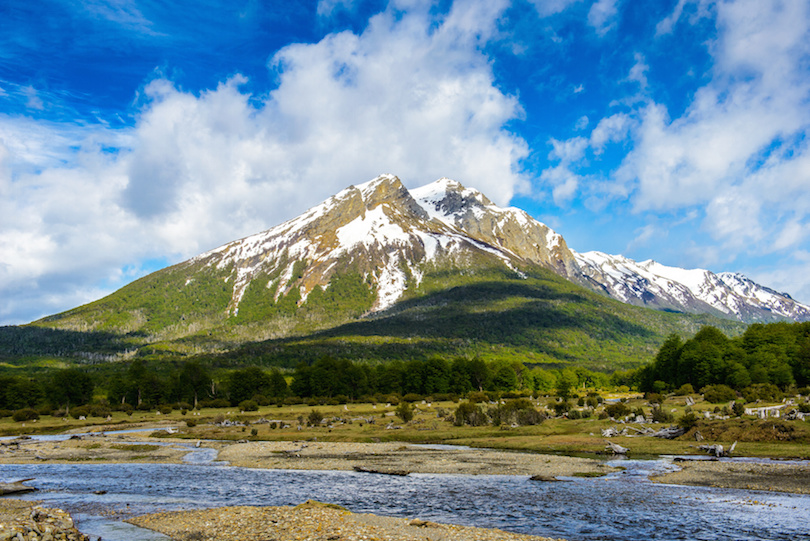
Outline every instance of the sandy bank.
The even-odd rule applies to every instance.
[[[450,446],[433,447],[396,442],[372,443],[301,442],[251,442],[227,446],[220,451],[219,458],[237,466],[276,469],[325,470],[352,470],[356,465],[382,471],[405,471],[415,473],[453,474],[540,475],[551,477],[597,472],[607,473],[615,470],[599,460],[573,457],[481,449],[454,448]]]
[[[177,541],[210,541],[226,539],[271,539],[279,541],[306,540],[319,541],[334,540],[351,541],[355,540],[420,541],[549,541],[548,538],[512,533],[499,530],[433,523],[421,520],[386,517],[368,514],[356,514],[340,508],[310,502],[294,507],[230,507],[201,510],[151,514],[129,520],[133,524],[158,531]]]
[[[684,485],[718,487],[739,489],[772,491],[810,494],[810,464],[774,463],[754,463],[698,460],[678,462],[682,470],[650,478],[653,482]]]

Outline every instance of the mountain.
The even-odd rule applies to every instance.
[[[666,266],[651,260],[637,262],[622,256],[610,255],[594,251],[575,255],[580,271],[593,290],[600,291],[622,302],[659,309],[712,314],[720,317],[736,319],[747,323],[776,321],[782,319],[798,321],[810,321],[810,307],[793,300],[787,293],[780,293],[756,283],[738,273],[715,273],[701,269],[689,270]]]
[[[734,325],[711,316],[747,321],[775,318],[808,319],[808,307],[738,276],[684,270],[592,252],[580,254],[570,249],[561,236],[520,209],[496,207],[484,194],[445,178],[409,192],[394,175],[383,175],[361,185],[349,187],[297,217],[268,230],[225,245],[135,281],[103,299],[33,323],[57,332],[53,344],[68,336],[73,351],[81,350],[86,333],[94,333],[109,351],[118,336],[119,350],[157,354],[190,354],[244,350],[243,344],[263,343],[259,356],[271,351],[291,359],[302,346],[330,354],[346,346],[345,354],[371,356],[442,353],[532,355],[545,362],[571,362],[586,355],[595,367],[608,368],[607,358],[645,361],[670,331],[686,334],[707,323],[733,330]],[[368,348],[371,343],[386,342],[383,348]],[[658,308],[654,313],[631,305]]]

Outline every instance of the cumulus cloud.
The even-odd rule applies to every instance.
[[[599,36],[603,36],[610,30],[615,27],[616,23],[615,18],[618,12],[618,0],[597,0],[591,7],[587,16],[588,24],[593,27],[596,32]]]
[[[527,186],[517,164],[528,154],[526,142],[506,129],[506,123],[523,115],[519,101],[496,87],[490,63],[481,50],[498,32],[497,21],[508,4],[503,2],[459,3],[438,19],[427,8],[401,13],[393,7],[371,18],[363,33],[332,33],[316,43],[289,45],[272,56],[268,68],[276,71],[277,87],[262,95],[250,95],[245,89],[246,78],[237,75],[204,92],[191,93],[162,78],[150,82],[141,91],[140,109],[134,127],[116,131],[97,126],[64,127],[0,115],[0,194],[13,194],[0,200],[0,321],[28,299],[50,297],[25,312],[32,318],[98,297],[103,282],[113,289],[144,270],[136,262],[155,257],[175,261],[279,223],[351,184],[364,182],[381,173],[396,173],[412,188],[446,175],[477,188],[502,205]]]
[[[698,89],[685,111],[673,119],[665,106],[644,95],[648,86],[649,68],[643,54],[636,54],[628,80],[640,83],[642,99],[622,105],[632,109],[603,118],[591,132],[588,147],[575,160],[559,158],[561,163],[544,171],[545,178],[562,177],[560,169],[563,165],[569,176],[579,174],[591,155],[598,155],[608,142],[626,141],[630,150],[605,182],[578,183],[579,193],[585,198],[608,199],[629,197],[636,212],[690,212],[700,208],[705,233],[718,240],[733,260],[734,254],[798,249],[807,240],[810,218],[810,149],[806,140],[810,125],[810,78],[806,69],[810,58],[810,1],[774,3],[745,0],[715,4],[680,1],[669,18],[658,25],[659,34],[667,34],[689,9],[689,23],[712,16],[716,25],[716,38],[706,45],[714,63],[708,82]],[[581,135],[568,142],[581,144]]]

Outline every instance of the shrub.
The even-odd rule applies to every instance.
[[[810,413],[810,404],[808,403],[802,403],[798,405],[798,410],[802,413]]]
[[[70,409],[70,414],[74,419],[78,419],[81,417],[85,417],[89,416],[89,406],[78,406]]]
[[[674,418],[672,414],[661,407],[660,404],[657,404],[652,407],[651,412],[653,422],[664,423],[671,423]]]
[[[226,408],[230,406],[230,402],[228,400],[221,398],[216,398],[218,399],[199,401],[199,408]]]
[[[625,417],[630,414],[630,410],[628,406],[624,403],[620,401],[609,405],[605,406],[605,412],[611,417],[616,419]]]
[[[252,437],[256,437],[258,434],[258,430],[256,428],[252,428],[251,431],[251,435]]]
[[[190,403],[182,401],[176,404],[177,409],[193,410],[193,406]]]
[[[309,426],[319,426],[324,418],[323,414],[317,409],[312,409],[307,418],[307,422]]]
[[[731,387],[721,384],[716,385],[711,385],[703,388],[701,391],[704,396],[705,401],[716,404],[717,403],[729,402],[737,398],[737,394]]]
[[[663,397],[660,393],[647,393],[646,399],[650,405],[659,404],[659,405],[663,403],[664,398]]]
[[[554,403],[553,408],[557,416],[560,416],[570,411],[571,410],[571,406],[567,400],[562,400],[562,401]]]
[[[488,411],[488,415],[492,420],[493,424],[497,426],[501,424],[534,425],[541,423],[545,418],[541,413],[536,410],[531,402],[525,398],[518,398],[516,399],[507,400],[505,404],[492,408]]]
[[[196,426],[197,425],[196,421],[192,419],[188,419],[186,422],[186,426],[190,428],[192,428]]]
[[[12,417],[14,412],[11,410],[4,409],[0,409],[0,418],[11,417]]]
[[[51,415],[56,418],[61,418],[66,416],[67,414],[66,410],[62,409],[57,409],[52,411]]]
[[[406,401],[402,401],[396,409],[396,414],[402,421],[406,423],[412,420],[414,415],[412,406]]]
[[[13,420],[18,422],[29,421],[39,419],[39,415],[35,409],[29,408],[24,408],[15,411],[12,416]]]
[[[682,416],[678,421],[677,425],[687,431],[696,426],[697,425],[698,417],[695,413],[689,412]]]
[[[270,405],[271,402],[269,398],[264,395],[261,394],[257,394],[250,398],[260,406],[266,406]]]
[[[162,414],[166,415],[170,414],[173,410],[173,409],[172,405],[168,404],[163,404],[158,407],[158,411]]]
[[[673,393],[677,396],[683,396],[692,394],[696,393],[691,383],[686,383]]]
[[[415,393],[406,393],[402,398],[402,400],[406,401],[411,403],[423,400],[423,396]]]
[[[580,419],[581,417],[581,412],[578,410],[572,410],[568,412],[568,418],[573,420]]]
[[[488,402],[489,398],[487,394],[483,392],[479,391],[475,391],[468,393],[467,398],[470,403],[475,403]]]
[[[462,426],[466,424],[472,426],[481,426],[488,423],[487,417],[479,405],[468,400],[467,402],[461,402],[454,413],[454,425],[458,426]]]
[[[89,416],[98,417],[103,417],[105,418],[111,415],[111,410],[108,405],[104,405],[96,404],[98,405],[93,405],[89,407]]]
[[[258,411],[259,407],[258,403],[252,400],[245,400],[240,402],[238,406],[241,411]]]
[[[53,407],[49,405],[44,405],[37,408],[37,412],[42,416],[52,415],[53,409]]]
[[[742,393],[747,403],[754,402],[758,400],[769,401],[774,401],[774,402],[782,400],[783,394],[776,385],[768,383],[766,384],[757,384],[751,385],[743,389]]]

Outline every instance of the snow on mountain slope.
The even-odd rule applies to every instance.
[[[578,276],[573,254],[568,248],[562,237],[544,224],[534,219],[521,209],[513,208],[501,208],[495,205],[483,194],[477,190],[466,188],[457,182],[445,177],[431,184],[410,191],[412,195],[430,217],[458,230],[471,237],[512,255],[520,260],[534,263],[553,270],[559,274],[572,279]]]
[[[651,261],[640,262],[599,252],[575,253],[560,235],[519,208],[498,208],[482,193],[445,177],[409,192],[395,175],[382,175],[366,183],[347,188],[299,216],[259,234],[238,240],[194,258],[189,262],[230,269],[233,291],[229,312],[235,314],[249,284],[258,277],[269,277],[267,285],[276,300],[297,288],[302,303],[315,287],[328,288],[334,272],[356,271],[376,288],[377,298],[371,311],[384,310],[398,301],[408,289],[420,285],[427,265],[460,268],[486,261],[502,264],[519,274],[520,266],[537,265],[623,302],[660,309],[711,314],[748,321],[767,321],[782,318],[810,321],[810,309],[787,296],[758,285],[741,275],[670,267]]]
[[[609,255],[601,252],[588,252],[574,255],[582,273],[594,289],[599,290],[623,302],[657,308],[697,313],[711,313],[748,322],[773,320],[783,318],[799,321],[810,320],[810,307],[794,301],[789,295],[777,292],[759,285],[739,274],[729,273],[716,274],[704,269],[685,269],[666,266],[651,260],[639,262],[620,256]]]
[[[483,253],[511,267],[512,254],[503,251],[481,239],[471,237],[445,221],[433,219],[394,175],[383,175],[363,184],[347,188],[298,217],[266,231],[231,243],[196,257],[192,262],[202,262],[223,269],[233,266],[234,291],[231,306],[232,313],[238,313],[238,306],[250,281],[261,275],[280,275],[269,285],[277,286],[275,298],[286,295],[297,282],[302,300],[317,286],[328,287],[331,275],[340,268],[355,268],[376,286],[378,298],[373,310],[383,310],[397,301],[408,287],[418,285],[422,277],[424,264],[441,259],[452,259],[459,254],[472,252]],[[306,262],[299,281],[293,277],[298,262]]]

